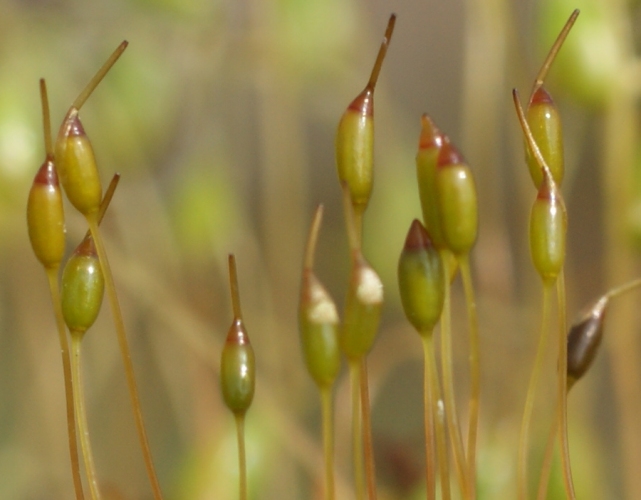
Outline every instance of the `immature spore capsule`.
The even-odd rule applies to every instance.
[[[439,251],[433,245],[427,232],[421,223],[415,219],[410,228],[398,264],[398,278],[401,300],[405,314],[416,330],[422,335],[429,335],[439,320],[443,307],[445,295],[445,275]]]
[[[72,334],[76,333],[82,335],[92,326],[96,319],[100,310],[104,293],[104,278],[92,237],[88,236],[83,239],[70,258],[65,266],[62,277],[61,301],[63,316],[68,327]]]
[[[463,255],[470,251],[476,241],[478,228],[478,205],[476,187],[471,170],[457,149],[452,145],[445,135],[444,139],[437,161],[436,184],[438,206],[441,220],[441,227],[446,245],[455,255]]]
[[[62,195],[55,166],[51,158],[47,158],[36,174],[29,195],[27,205],[27,222],[30,241],[35,254],[38,259],[45,268],[52,268],[59,266],[65,252],[65,228]]]
[[[526,118],[534,139],[545,161],[556,184],[560,186],[564,176],[564,156],[563,139],[560,115],[558,109],[549,93],[541,86],[533,94],[526,112]],[[526,160],[531,176],[536,188],[540,187],[543,180],[543,176],[540,165],[526,144]]]

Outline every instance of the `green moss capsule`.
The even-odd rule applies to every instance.
[[[430,334],[440,318],[445,296],[445,275],[439,251],[434,247],[427,232],[421,223],[415,219],[410,228],[398,264],[398,278],[400,294],[403,308],[408,319],[420,334],[425,335]]]
[[[367,262],[359,251],[355,251],[352,263],[349,286],[347,294],[344,318],[340,339],[341,348],[350,361],[358,361],[369,352],[373,345],[379,324],[383,302],[383,285],[378,275]]]
[[[607,297],[602,297],[576,320],[569,331],[567,342],[567,383],[569,388],[585,374],[591,365],[595,357],[602,340],[603,330],[603,325],[608,301]]]
[[[311,270],[306,269],[303,273],[299,311],[299,327],[304,358],[308,371],[319,387],[327,387],[333,384],[340,369],[339,324],[339,318],[335,304],[327,291]]]
[[[475,182],[470,169],[459,152],[449,141],[445,135],[444,139],[437,161],[436,185],[438,206],[440,214],[443,236],[447,246],[454,254],[459,255],[469,252],[476,240],[478,227],[478,203]]]
[[[234,255],[229,255],[230,284],[234,314],[234,318],[227,335],[221,356],[220,382],[224,401],[228,408],[237,416],[242,416],[250,406],[253,400],[255,385],[255,361],[254,352],[244,325],[241,311],[235,260]]]
[[[85,237],[69,259],[63,271],[62,280],[61,300],[63,316],[70,332],[82,335],[92,326],[97,317],[101,307],[104,291],[104,279],[94,243],[92,237]]]
[[[564,154],[561,121],[558,110],[551,96],[543,87],[539,87],[534,93],[526,111],[526,118],[535,141],[557,185],[561,185],[564,175]],[[526,160],[531,176],[536,188],[540,186],[543,180],[542,172],[539,164],[526,145]]]
[[[221,369],[220,376],[222,393],[226,406],[235,414],[244,414],[250,406],[253,400],[255,385],[255,362],[254,353],[241,318],[235,318],[229,330],[221,356]]]
[[[438,157],[443,141],[443,135],[434,122],[426,113],[421,118],[422,127],[419,142],[419,146],[416,158],[416,164],[417,180],[424,224],[430,234],[431,240],[437,248],[445,248],[446,244],[441,227],[436,185],[436,166]]]
[[[92,146],[77,115],[77,110],[73,109],[61,126],[55,148],[55,156],[63,188],[69,200],[77,210],[86,216],[97,212],[102,198],[102,187]]]
[[[529,233],[531,255],[534,266],[545,283],[553,283],[562,269],[564,264],[566,249],[567,217],[562,197],[550,174],[546,173],[531,211]]]
[[[57,173],[52,159],[48,158],[39,169],[34,179],[29,195],[27,205],[27,218],[28,232],[31,244],[36,256],[43,266],[50,268],[59,266],[65,252],[65,236],[64,213],[61,190],[59,185]]]
[[[374,92],[379,73],[392,35],[396,16],[392,15],[389,20],[385,35],[382,43],[369,80],[365,88],[350,104],[340,120],[336,137],[336,160],[338,177],[342,185],[346,186],[350,194],[351,202],[355,213],[359,216],[363,213],[369,202],[373,185],[374,103]]]

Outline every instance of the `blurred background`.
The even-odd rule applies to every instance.
[[[33,500],[72,498],[59,349],[45,275],[32,253],[27,237],[25,207],[31,181],[44,156],[38,78],[47,78],[54,133],[72,101],[111,52],[125,38],[130,46],[80,113],[94,147],[105,185],[115,170],[123,176],[103,226],[128,331],[152,450],[166,499],[224,499],[237,497],[237,459],[234,420],[221,401],[218,373],[221,346],[232,318],[227,279],[227,253],[236,254],[245,322],[257,356],[256,399],[246,418],[251,499],[321,499],[322,460],[318,393],[302,365],[296,319],[302,251],[312,213],[318,203],[326,205],[315,269],[339,304],[343,302],[349,262],[334,156],[334,134],[341,114],[366,83],[391,11],[399,18],[376,93],[376,181],[371,205],[365,216],[364,253],[384,279],[386,298],[382,327],[369,361],[375,447],[380,499],[421,498],[424,479],[421,343],[400,310],[395,271],[411,219],[420,216],[414,165],[422,112],[428,112],[464,154],[476,175],[480,199],[480,235],[472,257],[481,326],[483,380],[479,448],[479,499],[509,499],[515,496],[516,442],[539,330],[542,285],[530,262],[527,237],[528,212],[536,195],[523,160],[522,142],[510,95],[516,86],[524,103],[545,53],[574,7],[583,11],[550,74],[550,88],[564,119],[567,172],[563,190],[569,213],[569,241],[566,274],[569,318],[610,287],[640,275],[641,187],[638,117],[641,70],[637,57],[641,35],[639,2],[631,0],[471,0],[463,1],[251,0],[0,1],[0,498]],[[569,403],[570,442],[578,498],[641,498],[641,382],[638,293],[617,300],[609,312],[603,348],[588,376],[572,391]],[[107,306],[83,342],[85,380],[96,465],[108,499],[151,499],[110,316]],[[351,498],[349,390],[345,373],[336,387],[336,457],[339,498]],[[531,477],[536,480],[553,406],[555,352],[550,350],[535,412]],[[454,293],[456,385],[463,422],[467,395],[467,333],[463,298],[458,281]],[[86,229],[83,218],[67,205],[68,252],[76,246]],[[562,498],[558,476],[550,498]]]

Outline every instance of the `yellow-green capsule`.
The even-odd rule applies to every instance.
[[[567,344],[567,381],[568,389],[585,374],[591,365],[595,357],[602,340],[603,330],[603,325],[607,306],[609,302],[607,297],[601,297],[585,312],[573,324],[568,335]]]
[[[443,141],[443,135],[434,122],[427,114],[423,114],[421,120],[422,124],[416,161],[417,180],[424,223],[434,245],[438,248],[445,248],[446,244],[441,228],[436,186],[436,164]]]
[[[76,110],[72,108],[62,125],[60,129],[55,148],[55,158],[63,188],[69,200],[78,211],[86,216],[98,212],[102,196],[102,188],[100,178],[95,159],[93,149],[81,123]]]
[[[555,281],[563,267],[565,258],[566,246],[567,218],[565,206],[561,195],[550,174],[545,171],[544,176],[530,214],[530,225],[529,229],[531,254],[534,266],[546,284],[551,284]]]
[[[436,183],[437,197],[443,235],[447,247],[456,255],[461,255],[470,251],[476,240],[478,227],[478,203],[475,182],[470,169],[459,152],[450,142],[445,135],[437,161]]]
[[[104,291],[104,278],[92,237],[88,236],[83,239],[66,264],[62,276],[61,299],[63,316],[69,330],[74,334],[83,335],[95,322],[101,307]]]
[[[373,88],[368,87],[352,101],[340,120],[336,137],[336,161],[339,180],[348,188],[354,212],[361,214],[366,208],[369,202],[373,185],[373,154],[374,132],[373,109]]]
[[[334,382],[340,369],[339,324],[339,318],[336,306],[330,295],[311,270],[305,268],[303,275],[299,308],[299,328],[305,363],[310,374],[319,387],[330,387]]]
[[[59,266],[65,252],[65,228],[62,195],[55,166],[51,158],[47,158],[38,171],[35,177],[29,193],[27,205],[27,221],[29,238],[36,257],[47,269]]]
[[[564,155],[562,129],[560,116],[557,108],[551,96],[543,87],[539,87],[534,93],[526,111],[526,118],[535,141],[557,185],[561,185],[564,175]],[[543,179],[541,167],[532,154],[530,148],[525,145],[526,159],[530,174],[536,188],[540,186]]]
[[[236,415],[245,413],[252,403],[255,386],[255,363],[254,352],[245,329],[242,319],[235,318],[230,328],[222,351],[220,376],[222,393],[226,405]]]
[[[365,259],[359,251],[355,251],[352,263],[349,286],[346,298],[346,303],[343,323],[340,338],[341,349],[350,361],[358,361],[369,352],[373,345],[380,321],[381,312],[383,303],[383,285],[378,275]]]
[[[404,311],[409,321],[421,335],[430,335],[441,316],[445,295],[445,276],[440,254],[431,241],[430,237],[420,221],[415,219],[408,232],[398,265],[398,280],[401,299]]]
[[[392,14],[389,19],[386,31],[368,82],[365,88],[348,106],[339,123],[336,138],[336,157],[337,171],[340,182],[347,187],[354,212],[358,216],[362,215],[369,202],[373,185],[373,167],[374,121],[373,117],[374,105],[373,96],[378,77],[394,28],[396,16]]]

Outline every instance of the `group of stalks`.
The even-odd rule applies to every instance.
[[[415,166],[423,219],[412,221],[398,261],[398,285],[404,312],[422,340],[424,360],[425,495],[427,499],[477,498],[477,433],[479,426],[480,378],[479,331],[469,255],[477,239],[478,215],[476,187],[472,172],[460,152],[427,114],[423,115]],[[69,447],[76,499],[84,499],[77,442],[79,432],[86,479],[93,500],[100,498],[100,484],[91,451],[81,376],[81,341],[98,314],[106,286],[124,366],[139,438],[154,498],[162,499],[145,433],[124,325],[99,226],[119,178],[115,176],[104,198],[92,149],[78,116],[81,107],[127,45],[123,42],[73,103],[62,124],[55,145],[51,138],[45,80],[41,81],[46,159],[36,176],[29,197],[27,215],[32,246],[47,275],[59,333],[66,393]],[[324,207],[318,206],[308,236],[303,266],[299,308],[299,328],[304,362],[320,393],[324,457],[324,498],[335,498],[333,444],[333,387],[339,375],[342,355],[347,359],[351,388],[352,414],[353,488],[357,499],[377,497],[368,382],[367,357],[374,344],[383,306],[383,283],[363,253],[363,221],[373,188],[374,131],[374,91],[397,18],[391,16],[367,86],[348,106],[339,123],[336,139],[336,165],[343,198],[351,267],[342,318],[333,299],[314,272],[314,259]],[[543,83],[551,65],[579,13],[575,10],[569,18],[535,80],[525,112],[521,107],[516,89],[512,94],[525,141],[525,156],[536,191],[529,227],[531,257],[543,283],[540,337],[527,391],[518,443],[517,494],[520,500],[530,498],[530,426],[535,410],[535,397],[551,332],[557,331],[556,416],[551,424],[537,489],[537,498],[545,499],[556,437],[561,451],[566,496],[575,499],[568,446],[567,419],[567,393],[589,368],[601,340],[606,309],[612,298],[641,284],[639,279],[613,290],[596,300],[566,334],[564,269],[567,215],[560,187],[563,179],[563,143],[559,113]],[[242,318],[235,259],[229,256],[233,319],[221,356],[220,382],[224,401],[236,418],[240,469],[239,498],[248,498],[243,423],[254,396],[255,358]],[[469,331],[469,400],[463,432],[456,406],[452,348],[451,287],[460,274],[464,291]],[[59,178],[69,202],[85,217],[90,230],[68,260],[58,284],[65,247],[64,218]],[[557,325],[551,322],[555,287]],[[440,336],[437,353],[434,339],[437,326]]]
[[[114,283],[99,226],[114,193],[120,176],[116,174],[104,195],[92,147],[78,115],[82,106],[126,48],[128,42],[123,42],[115,51],[78,96],[69,109],[60,127],[55,145],[51,135],[49,109],[45,81],[40,80],[46,158],[36,175],[28,198],[27,211],[28,232],[34,253],[44,268],[48,279],[60,342],[66,400],[67,424],[71,468],[76,499],[85,499],[78,450],[78,435],[83,459],[86,482],[93,500],[101,499],[101,487],[91,448],[81,370],[81,345],[83,338],[98,316],[106,287],[122,359],[138,435],[154,499],[161,500],[162,496],[152,460],[143,420],[127,337]],[[89,228],[87,234],[67,260],[60,280],[60,270],[65,254],[66,240],[62,190],[69,202],[85,219]]]

